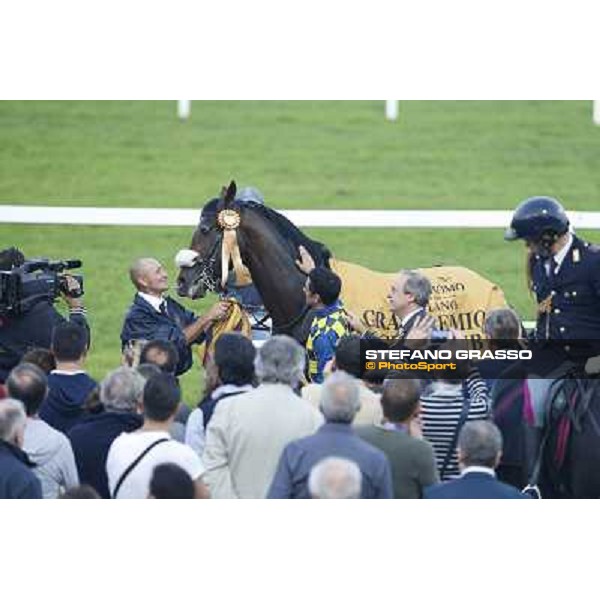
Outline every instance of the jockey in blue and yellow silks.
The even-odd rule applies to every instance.
[[[316,267],[309,272],[304,288],[307,305],[313,309],[314,315],[306,345],[309,363],[308,374],[311,381],[317,383],[322,383],[324,367],[334,356],[337,344],[341,338],[349,332],[346,315],[339,297],[341,289],[341,280],[335,273],[324,267]]]
[[[341,301],[337,299],[335,303],[316,310],[307,341],[306,348],[308,356],[309,375],[311,382],[322,383],[324,378],[323,373],[325,366],[334,356],[337,345],[340,339],[349,333],[346,316]]]

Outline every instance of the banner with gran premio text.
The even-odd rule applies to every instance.
[[[432,293],[428,308],[429,312],[436,318],[440,329],[458,329],[464,331],[466,339],[477,340],[483,338],[482,329],[487,311],[492,309],[506,306],[505,294],[497,285],[467,268],[456,266],[441,266],[417,269],[429,278],[432,284]],[[392,283],[398,273],[384,273],[373,271],[359,265],[332,259],[331,264],[332,270],[338,274],[342,280],[342,299],[347,310],[359,317],[364,325],[382,337],[393,338],[398,335],[398,322],[395,316],[391,314],[386,298]]]

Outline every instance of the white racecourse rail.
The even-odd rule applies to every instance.
[[[390,228],[505,228],[510,222],[512,211],[492,210],[352,210],[337,209],[333,210],[280,210],[283,214],[299,227]],[[14,205],[0,205],[0,223],[144,226],[192,226],[197,225],[200,209],[105,208],[101,207],[57,207]],[[600,229],[600,212],[585,211],[568,213],[574,228],[589,229]]]

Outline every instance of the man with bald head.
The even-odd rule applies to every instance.
[[[121,334],[122,349],[137,340],[167,340],[173,343],[180,355],[175,374],[181,375],[190,369],[193,361],[190,345],[194,343],[201,343],[208,328],[217,321],[223,318],[227,311],[227,304],[221,302],[214,305],[204,316],[198,317],[166,294],[169,288],[167,271],[159,261],[153,258],[139,258],[130,266],[130,278],[137,292],[125,318]]]

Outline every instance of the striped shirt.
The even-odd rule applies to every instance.
[[[460,418],[464,399],[462,384],[454,384],[443,381],[434,381],[424,392],[421,397],[421,418],[423,437],[433,445],[435,453],[438,470],[442,476],[441,470]],[[466,380],[466,389],[472,399],[466,421],[483,420],[488,419],[490,414],[490,400],[485,382],[481,378],[477,370],[473,370]],[[443,479],[451,479],[459,475],[457,452],[455,448],[445,472]]]

